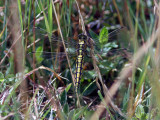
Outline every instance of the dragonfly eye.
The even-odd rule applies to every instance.
[[[83,34],[79,34],[78,37],[80,39],[87,39],[87,36],[82,33]]]

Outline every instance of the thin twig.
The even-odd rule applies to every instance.
[[[121,18],[120,13],[115,0],[112,0],[117,12],[118,18],[121,26],[123,26],[123,23]]]
[[[75,0],[78,10],[78,11],[80,18],[80,22],[82,26],[82,30],[85,35],[87,35],[87,33],[85,29],[84,21],[82,16],[80,10],[77,0]]]

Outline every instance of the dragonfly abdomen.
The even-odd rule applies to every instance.
[[[84,54],[86,43],[84,42],[88,39],[87,38],[85,35],[81,34],[80,36],[79,34],[79,40],[77,53],[78,53],[77,57],[76,66],[75,81],[76,89],[76,93],[79,86],[81,78],[83,65],[84,61]]]
[[[76,88],[77,89],[80,83],[82,72],[83,64],[84,60],[82,59],[84,59],[84,55],[78,55],[77,59],[76,68],[75,80]]]

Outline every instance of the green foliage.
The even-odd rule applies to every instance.
[[[0,83],[4,81],[4,77],[3,73],[0,72]]]
[[[128,104],[130,95],[130,89],[128,87],[128,91],[125,93],[122,104],[123,111],[127,111]]]
[[[91,82],[91,83],[84,87],[84,92],[83,90],[82,95],[86,96],[92,93],[97,87],[95,83],[95,80]]]
[[[147,113],[145,113],[143,105],[141,105],[141,104],[137,106],[135,113],[135,118],[134,116],[133,120],[135,119],[136,120],[141,119],[139,120],[144,120],[149,119],[149,114]]]
[[[108,41],[108,29],[105,27],[103,27],[100,32],[99,37],[99,41],[101,45],[101,48],[103,48],[103,47]]]
[[[67,94],[66,90],[64,90],[61,95],[60,100],[62,105],[65,105],[67,101]]]
[[[67,93],[70,89],[72,85],[73,84],[68,84],[66,88],[65,89]]]
[[[35,54],[36,60],[38,64],[42,62],[43,60],[43,56],[42,58],[43,52],[39,52],[42,51],[43,51],[43,47],[41,46],[39,46],[36,50]]]
[[[87,110],[87,106],[85,107],[83,107],[75,109],[69,110],[69,105],[67,101],[67,95],[68,91],[67,93],[65,89],[60,96],[61,105],[63,106],[63,111],[61,111],[60,119],[61,117],[61,119],[72,120],[78,120],[81,116],[85,115],[85,112],[89,111]],[[71,86],[69,84],[69,86],[67,88]]]

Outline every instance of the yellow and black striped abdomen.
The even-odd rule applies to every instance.
[[[76,66],[76,70],[75,79],[76,89],[77,89],[80,83],[80,81],[82,73],[83,64],[84,60],[84,56],[83,51],[81,55],[80,53],[77,57]]]
[[[86,45],[85,40],[86,42],[87,38],[85,35],[81,34],[80,36],[79,34],[79,40],[77,53],[76,68],[75,78],[76,92],[80,83],[82,72],[83,65],[84,61],[84,53]]]

